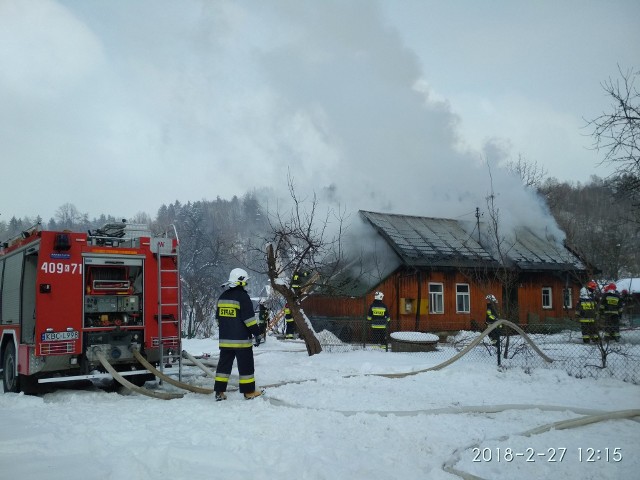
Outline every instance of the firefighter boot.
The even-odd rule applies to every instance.
[[[227,399],[227,397],[225,393],[223,392],[216,392],[215,395],[215,400],[218,401],[222,401]]]
[[[256,391],[245,393],[244,394],[244,398],[248,400],[261,396],[263,393],[263,391],[260,391],[256,390]]]

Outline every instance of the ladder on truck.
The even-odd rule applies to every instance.
[[[151,242],[157,257],[157,277],[158,281],[157,304],[158,326],[158,344],[160,351],[160,372],[164,373],[164,367],[173,367],[172,363],[177,357],[178,363],[178,379],[182,381],[181,328],[181,297],[179,265],[179,242],[175,225],[169,225],[173,230],[173,237],[169,237],[169,232],[165,232],[163,237],[154,238]],[[162,331],[165,325],[175,325],[177,332],[177,345],[174,352],[172,347],[166,347],[167,339]],[[163,315],[163,309],[167,307],[175,308],[177,312],[177,317]],[[172,247],[172,238],[176,238],[176,249]]]

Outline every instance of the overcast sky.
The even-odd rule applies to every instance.
[[[286,195],[288,169],[299,191],[315,192],[353,210],[361,209],[458,218],[483,207],[492,185],[517,218],[530,217],[529,196],[499,168],[520,155],[560,180],[586,182],[591,175],[606,176],[611,170],[597,165],[604,156],[589,149],[592,143],[584,124],[610,105],[600,83],[618,76],[618,66],[640,69],[640,1],[469,1],[392,0],[280,1],[146,0],[106,1],[0,0],[0,156],[3,168],[0,196],[0,219],[40,215],[47,221],[64,202],[93,217],[103,213],[125,218],[144,211],[154,217],[160,204],[232,197],[254,189],[274,188]]]

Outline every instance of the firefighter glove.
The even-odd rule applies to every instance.
[[[263,340],[263,339],[262,335],[256,335],[255,337],[254,346],[257,347],[258,347]]]

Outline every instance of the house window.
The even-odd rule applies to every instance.
[[[470,313],[470,290],[468,284],[456,284],[456,311],[459,313]]]
[[[569,309],[573,308],[572,293],[572,289],[570,288],[564,288],[563,291],[563,308],[565,309]]]
[[[552,307],[552,291],[551,287],[543,287],[542,290],[542,308],[547,309],[551,309]]]
[[[443,284],[439,283],[429,283],[429,313],[444,313],[443,298]]]

